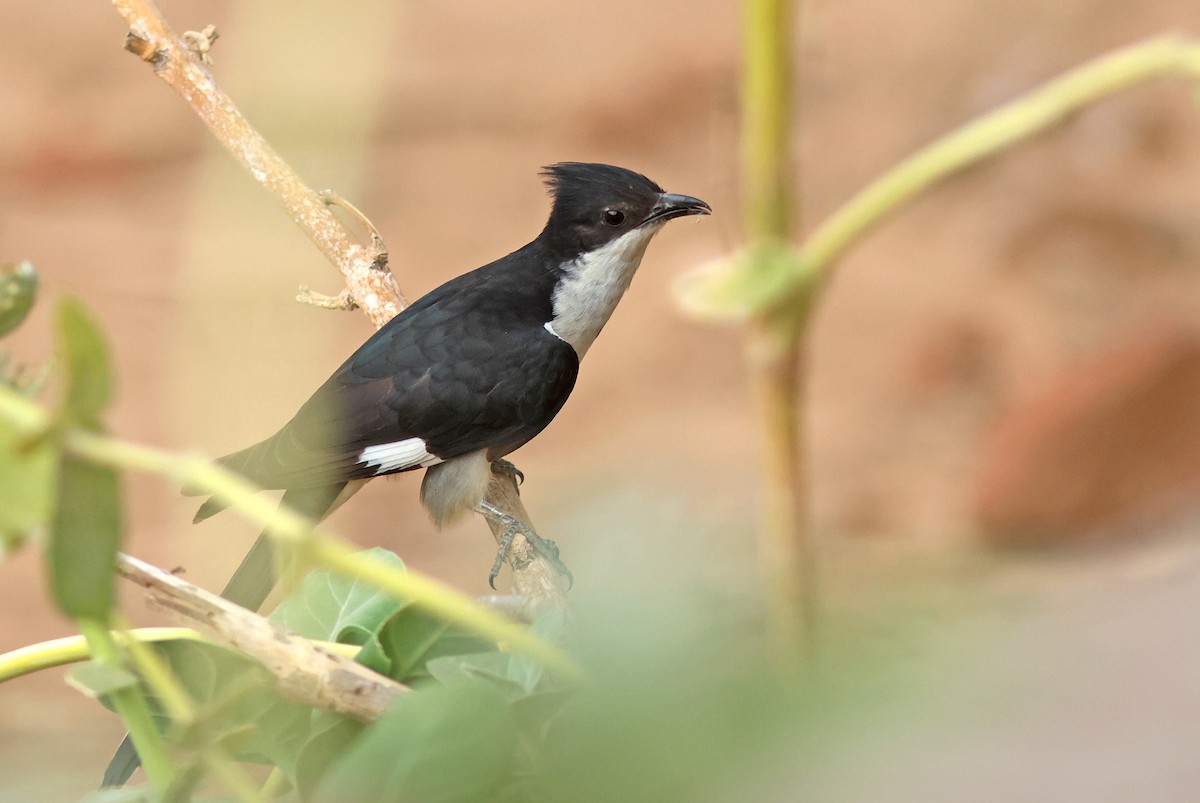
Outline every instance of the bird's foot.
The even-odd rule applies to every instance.
[[[518,488],[525,482],[525,476],[522,471],[509,461],[504,459],[498,459],[491,462],[491,469],[494,474],[510,478]]]
[[[551,565],[557,573],[566,578],[570,589],[573,584],[573,575],[561,560],[559,550],[554,541],[540,537],[532,528],[510,514],[503,511],[487,502],[482,502],[478,511],[488,518],[504,526],[498,545],[498,551],[488,578],[490,586],[495,589],[494,581],[498,576],[511,548],[513,542],[518,534],[524,537],[537,555]]]

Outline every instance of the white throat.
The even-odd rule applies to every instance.
[[[581,361],[628,288],[650,241],[662,224],[651,224],[634,229],[602,247],[582,255],[568,266],[552,297],[553,319],[545,325],[547,329],[572,346]]]

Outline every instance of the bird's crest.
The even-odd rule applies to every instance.
[[[659,185],[642,174],[620,167],[598,163],[562,162],[544,167],[540,173],[547,187],[556,199],[572,195],[618,195],[645,193],[661,194],[663,190]]]

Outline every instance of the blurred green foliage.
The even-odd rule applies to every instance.
[[[30,536],[38,532],[49,523],[57,488],[54,480],[57,457],[54,445],[45,439],[31,439],[20,434],[6,422],[0,419],[0,498],[5,502],[0,507],[0,545],[7,549],[14,548]]]
[[[0,338],[8,334],[23,322],[32,308],[37,295],[38,283],[37,274],[32,264],[28,262],[0,265]]]
[[[326,802],[611,800],[634,801],[742,799],[745,788],[786,788],[828,753],[855,708],[896,694],[890,684],[863,683],[872,673],[783,671],[767,652],[766,624],[757,603],[718,601],[646,581],[679,574],[678,555],[641,554],[639,581],[627,574],[599,583],[600,595],[577,594],[569,644],[592,680],[582,688],[563,683],[538,663],[446,623],[423,608],[323,568],[309,574],[271,615],[275,624],[309,638],[359,645],[359,662],[410,687],[382,717],[369,724],[286,700],[275,691],[275,676],[249,658],[223,648],[191,641],[166,642],[155,647],[194,704],[194,715],[176,719],[111,645],[102,656],[71,671],[71,685],[115,708],[136,726],[138,705],[146,706],[145,727],[168,745],[168,783],[92,795],[93,802],[202,799],[217,782],[208,774],[215,754],[276,768],[293,800]],[[59,607],[82,622],[108,622],[114,599],[113,564],[123,531],[118,473],[79,454],[71,439],[99,429],[113,387],[106,348],[95,324],[79,305],[67,301],[58,313],[63,393],[40,435],[0,423],[0,492],[22,504],[3,506],[5,532],[23,532],[49,524],[48,565]],[[565,644],[569,627],[560,613],[540,617],[530,629],[547,642]],[[372,560],[402,570],[401,558],[377,548],[365,554]]]
[[[48,556],[52,587],[60,608],[71,618],[106,621],[114,601],[115,560],[122,533],[120,478],[115,470],[64,452],[59,457]],[[65,299],[58,309],[58,341],[64,375],[65,389],[60,409],[61,422],[92,430],[100,428],[100,418],[110,398],[111,381],[107,348],[97,326],[77,302]],[[52,440],[57,436],[52,432],[45,436]]]
[[[114,600],[115,559],[121,538],[120,482],[117,473],[109,467],[96,465],[69,455],[60,457],[55,497],[56,502],[47,554],[53,590],[59,606],[69,617],[106,621]]]
[[[65,383],[61,414],[67,422],[90,429],[100,429],[100,416],[110,399],[112,382],[107,347],[96,323],[78,302],[66,298],[60,305],[58,311],[58,343]]]

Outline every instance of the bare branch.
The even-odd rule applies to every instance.
[[[277,678],[276,687],[282,696],[297,703],[350,716],[363,721],[370,721],[378,717],[396,696],[407,691],[406,687],[350,659],[327,650],[306,639],[289,632],[267,619],[134,557],[122,554],[118,558],[118,573],[148,590],[148,603],[210,638],[258,661]]]
[[[112,0],[131,28],[126,47],[153,66],[156,74],[179,92],[222,145],[241,163],[251,175],[280,201],[294,222],[301,227],[325,257],[343,273],[350,291],[376,326],[381,326],[405,307],[406,303],[391,271],[377,268],[374,251],[355,242],[318,193],[306,185],[240,112],[229,97],[220,89],[198,53],[185,41],[173,33],[150,0]]]

